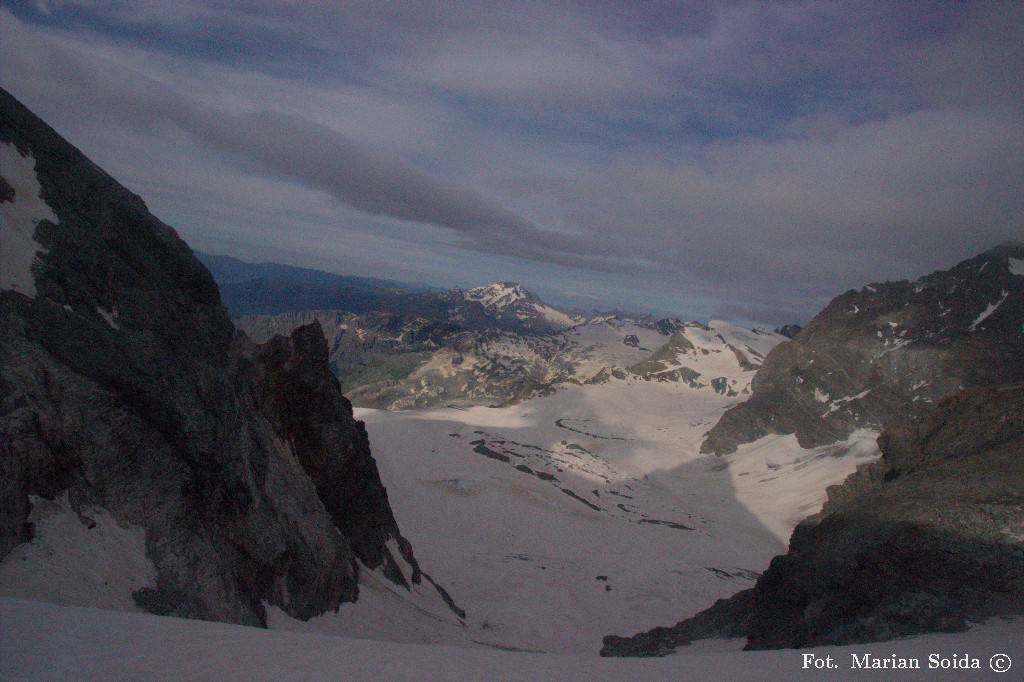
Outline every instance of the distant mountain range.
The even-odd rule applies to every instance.
[[[498,321],[521,314],[530,325],[525,331],[509,331],[498,326],[481,330],[466,330],[454,322],[410,317],[380,312],[359,314],[336,311],[304,311],[271,316],[252,316],[235,319],[235,323],[255,340],[264,341],[304,324],[318,322],[327,334],[332,367],[354,405],[395,410],[439,406],[506,405],[555,391],[559,384],[594,384],[615,380],[680,381],[693,387],[735,396],[747,392],[750,379],[771,348],[785,338],[772,332],[745,330],[720,321],[705,325],[668,319],[655,322],[611,316],[589,318],[561,331],[551,331],[551,309],[517,285],[524,294],[505,301],[489,301],[489,311]],[[737,371],[746,378],[739,380],[734,375]]]
[[[223,291],[223,287],[257,280],[282,281],[339,287],[382,289],[397,289],[415,292],[439,291],[440,289],[423,284],[412,283],[368,277],[362,277],[336,274],[320,270],[299,267],[270,262],[251,263],[230,256],[210,254],[200,251],[193,251],[194,255],[204,264]]]
[[[545,333],[567,328],[582,319],[549,306],[519,284],[513,282],[480,287],[464,291],[457,288],[446,290],[396,281],[342,275],[273,263],[248,263],[235,258],[197,252],[197,256],[209,269],[220,289],[222,301],[232,316],[270,315],[309,310],[328,310],[352,313],[385,313],[407,317],[451,322],[466,330],[496,329],[525,333]]]
[[[239,314],[234,322],[260,343],[315,320],[326,331],[332,366],[347,396],[358,406],[395,410],[450,405],[506,405],[555,391],[558,384],[600,383],[630,377],[662,381],[673,380],[735,396],[748,389],[746,380],[740,387],[721,366],[711,371],[701,358],[725,352],[740,369],[754,372],[770,349],[786,337],[762,330],[752,332],[721,322],[707,325],[670,318],[594,312],[586,314],[554,308],[518,282],[500,282],[468,289],[418,290],[399,282],[345,276],[271,263],[253,264],[222,256],[200,255],[211,269],[230,311],[261,310],[264,314]]]

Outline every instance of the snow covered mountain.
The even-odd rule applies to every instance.
[[[577,324],[582,320],[573,317],[546,304],[520,284],[515,282],[504,282],[470,289],[465,292],[466,300],[480,302],[487,311],[501,319],[512,315],[530,329],[540,333],[564,330]]]
[[[748,671],[765,662],[791,674],[799,659],[741,654],[742,642],[712,645],[699,663],[601,661],[601,636],[675,621],[737,593],[770,595],[755,608],[741,596],[712,626],[723,632],[794,644],[825,641],[842,621],[820,607],[870,593],[869,622],[928,611],[938,623],[951,602],[963,617],[982,617],[1020,595],[1020,394],[1003,388],[968,394],[887,435],[882,463],[868,401],[833,376],[839,368],[859,377],[858,352],[890,370],[924,368],[941,380],[936,358],[982,358],[1007,377],[1021,327],[1016,285],[1024,269],[1017,251],[992,253],[955,276],[851,294],[794,339],[713,320],[707,324],[612,315],[564,318],[514,283],[461,291],[363,294],[338,282],[300,282],[296,292],[364,306],[384,300],[391,309],[307,310],[239,320],[247,335],[233,329],[209,276],[178,237],[131,195],[8,96],[0,92],[0,227],[5,247],[0,296],[0,610],[0,677],[104,676],[103,663],[140,677],[139,631],[159,637],[157,658],[180,677],[242,670],[315,677],[354,669],[371,677],[527,677],[678,678],[697,672]],[[723,414],[740,414],[754,400],[769,424],[811,406],[844,416],[826,438],[807,437],[814,427],[748,429],[721,455],[701,451]],[[100,612],[82,606],[259,624],[276,632]],[[997,653],[1019,639],[1020,627],[1002,624],[993,640],[962,638]],[[1011,598],[976,609],[970,599],[1007,587]],[[947,592],[922,590],[912,575],[938,576]],[[906,401],[914,409],[930,397],[914,379]],[[913,573],[921,538],[930,572]],[[295,302],[277,282],[257,291],[285,292],[274,306]],[[99,640],[116,652],[108,661],[95,648]],[[779,560],[795,528],[793,555]],[[785,638],[811,629],[825,638]],[[390,409],[353,408],[341,388],[363,405]]]

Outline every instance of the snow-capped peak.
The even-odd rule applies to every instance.
[[[502,282],[474,288],[463,293],[466,301],[477,301],[487,309],[502,314],[511,314],[523,322],[547,330],[560,330],[574,326],[578,322],[564,313],[544,303],[541,299],[517,282]]]
[[[538,298],[517,282],[502,282],[470,289],[464,293],[466,299],[478,301],[486,307],[506,308],[521,300],[533,303],[539,302]]]

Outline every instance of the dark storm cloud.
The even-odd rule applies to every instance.
[[[369,213],[428,223],[462,232],[502,233],[534,229],[522,218],[466,188],[437,179],[400,160],[373,151],[322,125],[289,115],[269,111],[230,117],[219,112],[198,112],[179,123],[206,143],[221,150],[261,163],[277,172],[329,193],[350,206]]]
[[[0,18],[0,31],[4,46],[0,51],[5,69],[18,74],[19,85],[28,88],[59,86],[65,101],[104,113],[128,126],[150,128],[171,125],[201,142],[250,164],[255,162],[272,171],[324,192],[349,206],[371,214],[424,223],[453,230],[477,248],[551,262],[601,266],[605,259],[576,253],[571,239],[543,232],[516,213],[466,187],[436,178],[404,161],[364,146],[321,124],[292,115],[265,111],[235,115],[203,106],[161,84],[109,63],[85,59],[53,45],[43,44],[26,35],[13,20]]]

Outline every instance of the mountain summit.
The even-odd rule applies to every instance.
[[[545,333],[564,330],[575,325],[580,321],[546,304],[536,295],[517,282],[504,282],[473,288],[463,293],[466,300],[479,302],[488,312],[499,318],[513,318],[532,331],[539,333]]]
[[[473,300],[481,302],[487,308],[507,309],[516,306],[521,302],[532,304],[537,304],[541,302],[539,298],[518,282],[503,282],[473,288],[466,291],[465,296],[467,300]]]

